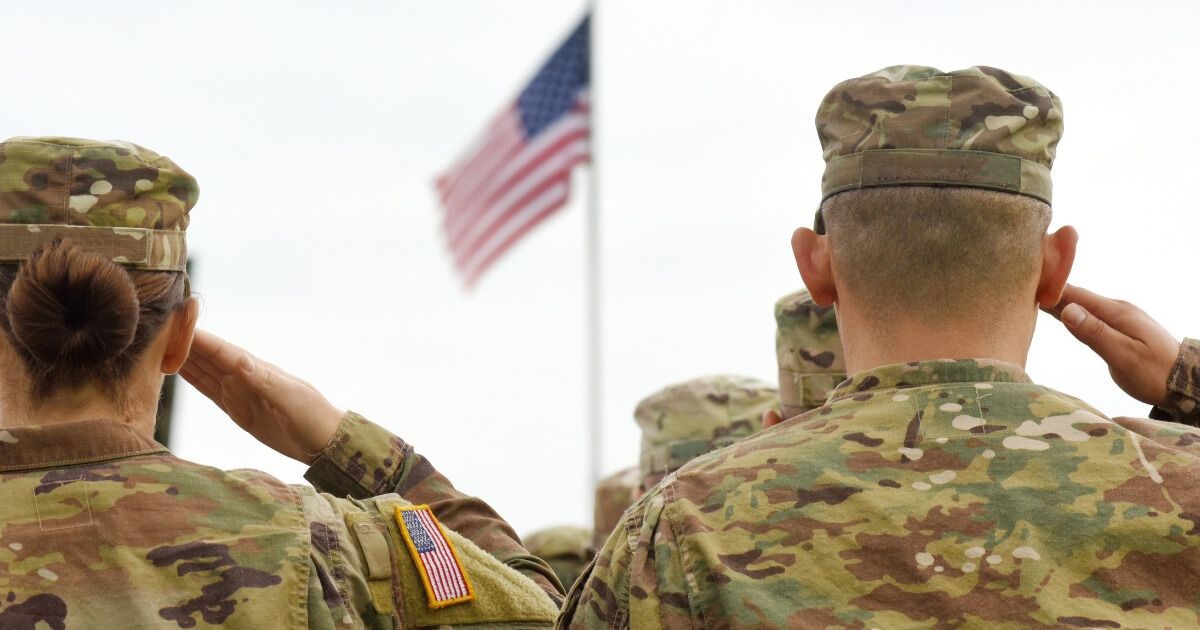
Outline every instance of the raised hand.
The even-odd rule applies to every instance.
[[[1068,284],[1058,305],[1044,310],[1061,321],[1072,335],[1088,346],[1108,364],[1111,377],[1118,386],[1132,397],[1150,405],[1158,405],[1167,398],[1167,383],[1180,351],[1181,343],[1141,309],[1129,303],[1104,297],[1085,289]]]
[[[181,376],[220,408],[244,430],[272,449],[305,464],[310,464],[336,432],[344,413],[330,404],[316,388],[269,363],[257,359],[245,350],[210,333],[197,329],[188,359],[180,371]]]

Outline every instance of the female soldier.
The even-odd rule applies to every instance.
[[[547,627],[553,620],[560,589],[546,565],[526,553],[508,525],[483,502],[463,495],[402,440],[351,412],[341,413],[310,387],[207,334],[195,333],[195,355],[186,376],[254,435],[280,452],[310,465],[307,477],[317,487],[289,486],[259,471],[223,471],[179,459],[152,440],[157,399],[164,375],[181,369],[193,344],[197,310],[185,272],[187,215],[199,196],[195,180],[167,158],[130,143],[56,138],[16,138],[0,144],[0,468],[0,628],[400,628],[509,624],[513,627]],[[283,395],[267,408],[222,385],[232,375]]]

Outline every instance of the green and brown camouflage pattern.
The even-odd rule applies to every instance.
[[[1167,399],[1154,408],[1150,414],[1150,418],[1181,423],[1200,428],[1200,407],[1197,403],[1200,398],[1200,340],[1184,338],[1180,353],[1168,381],[1168,392]]]
[[[774,308],[776,323],[776,347],[779,376],[779,395],[783,417],[789,418],[822,405],[830,391],[846,377],[845,359],[834,308],[820,306],[815,303],[806,289],[788,294],[777,301]]]
[[[293,628],[390,630],[433,626],[474,627],[511,622],[518,628],[545,628],[551,625],[557,608],[546,591],[558,592],[545,577],[550,570],[496,526],[487,505],[449,489],[435,509],[443,521],[469,525],[463,529],[489,532],[474,542],[448,530],[476,584],[490,584],[478,601],[434,611],[413,605],[403,594],[421,592],[408,552],[398,540],[390,504],[409,502],[397,494],[359,499],[333,497],[306,486],[290,486],[256,470],[224,471],[182,460],[130,426],[106,419],[0,430],[0,628],[34,629],[217,628],[230,629]],[[319,466],[326,476],[373,482],[376,472],[394,483],[385,491],[430,495],[430,485],[446,487],[432,467],[387,431],[349,412],[338,432],[338,452],[353,451],[359,464],[335,474],[335,467],[324,455]],[[354,524],[376,530],[380,541],[392,541],[370,554]],[[496,556],[515,560],[508,564],[477,549],[498,541]],[[389,567],[386,578],[377,574],[380,566]]]
[[[1036,385],[1015,365],[979,360],[946,360],[884,366],[856,374],[833,391],[829,404],[689,463],[639,500],[568,598],[559,628],[935,628],[1186,628],[1200,625],[1200,484],[1200,431],[1177,424],[1130,418],[1108,419],[1081,401]]]
[[[523,542],[530,553],[540,558],[549,565],[562,585],[569,589],[582,573],[595,554],[596,548],[592,543],[593,530],[584,527],[568,525],[560,525],[539,530],[524,537]]]
[[[1063,112],[1059,97],[1033,79],[984,65],[946,73],[927,66],[894,66],[837,84],[824,99],[815,118],[827,165],[822,181],[822,200],[837,193],[864,187],[906,185],[947,185],[977,187],[1031,195],[1050,204],[1052,195],[1050,171],[1063,130]]]
[[[553,571],[542,561],[528,552],[511,526],[482,499],[462,493],[423,456],[401,438],[357,414],[348,412],[337,432],[305,474],[305,478],[319,491],[336,496],[363,500],[388,493],[396,493],[414,505],[428,505],[445,528],[459,534],[487,552],[502,564],[512,568],[534,582],[556,605],[561,603],[564,594],[556,584]]]
[[[0,144],[0,262],[21,262],[40,246],[59,238],[69,238],[79,246],[132,268],[165,271],[184,271],[187,257],[185,237],[189,212],[198,200],[199,189],[194,178],[171,160],[145,148],[124,141],[99,141],[71,138],[47,138],[15,137]]]
[[[760,430],[764,410],[779,408],[778,391],[769,384],[752,378],[730,375],[713,375],[694,379],[669,386],[642,400],[635,409],[634,416],[642,431],[639,468],[642,476],[642,488],[646,489],[697,456],[729,445]]]
[[[593,544],[595,550],[601,548],[621,519],[624,513],[634,501],[634,494],[641,485],[641,473],[638,466],[632,466],[605,477],[598,482],[595,490],[594,509]]]

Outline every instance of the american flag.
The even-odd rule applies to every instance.
[[[474,595],[461,565],[449,542],[427,506],[418,506],[403,508],[396,506],[395,511],[401,520],[408,540],[424,579],[430,607],[437,608],[472,599]]]
[[[510,106],[506,107],[456,164],[438,179],[436,186],[445,211],[443,222],[454,261],[470,287],[490,265],[528,231],[567,202],[571,167],[590,160],[589,65],[590,14],[585,18],[538,72]]]

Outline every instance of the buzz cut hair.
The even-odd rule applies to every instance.
[[[821,212],[830,242],[833,263],[840,282],[873,314],[901,313],[931,325],[943,324],[969,317],[976,318],[984,334],[1040,272],[1042,245],[1052,214],[1049,204],[1027,195],[978,188],[947,186],[895,186],[852,190],[829,197],[822,203]]]

